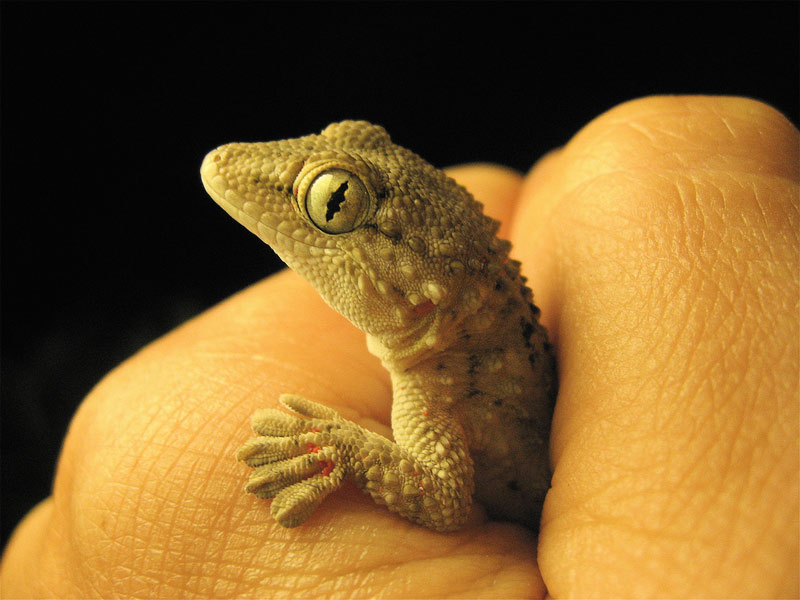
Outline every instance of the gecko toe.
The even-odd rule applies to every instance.
[[[335,410],[316,402],[307,399],[301,396],[290,394],[282,394],[279,398],[279,402],[288,409],[303,416],[329,420],[341,420],[341,418]]]
[[[288,528],[297,526],[306,521],[328,495],[340,486],[343,474],[340,469],[335,469],[330,473],[326,474],[320,473],[281,490],[275,497],[270,508],[271,514],[280,525]]]
[[[250,439],[241,446],[236,454],[236,459],[243,462],[252,467],[259,467],[267,464],[274,463],[313,452],[320,442],[316,433],[308,433],[289,437],[279,437],[261,436]]]
[[[299,456],[260,466],[255,469],[246,485],[245,490],[265,498],[273,497],[281,490],[297,483],[313,477],[319,474],[328,474],[332,469],[333,460],[317,454],[305,454]]]
[[[271,408],[257,410],[252,416],[251,423],[253,430],[258,434],[264,436],[286,436],[299,434],[309,430],[309,426],[308,421],[280,410]]]

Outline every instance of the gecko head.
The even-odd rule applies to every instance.
[[[294,270],[307,279],[332,307],[367,333],[381,337],[428,325],[445,314],[462,314],[480,306],[480,286],[475,281],[486,279],[488,261],[503,265],[509,247],[493,237],[498,224],[482,214],[482,208],[465,189],[413,153],[392,143],[385,129],[362,121],[346,121],[330,125],[317,135],[265,143],[237,143],[221,146],[207,155],[201,169],[203,184],[213,199],[234,218],[269,245]]]

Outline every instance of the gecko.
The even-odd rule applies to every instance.
[[[341,417],[335,410],[300,396],[282,393],[279,408],[257,410],[251,421],[256,437],[246,441],[235,456],[253,469],[244,490],[262,498],[271,498],[270,515],[285,528],[305,523],[327,496],[349,479],[377,503],[414,522],[439,532],[456,531],[466,522],[474,499],[483,505],[490,517],[517,522],[537,530],[551,474],[548,456],[549,433],[557,389],[555,357],[518,261],[509,258],[510,243],[495,236],[499,226],[465,188],[414,153],[393,143],[384,128],[361,120],[333,123],[317,134],[273,142],[225,144],[207,154],[200,169],[204,189],[227,213],[270,246],[289,267],[308,280],[325,301],[365,333],[368,348],[389,372],[392,387],[391,440]]]

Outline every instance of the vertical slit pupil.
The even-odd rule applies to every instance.
[[[326,214],[325,216],[326,222],[330,222],[334,217],[346,199],[345,194],[349,185],[347,181],[345,181],[339,186],[337,190],[332,193],[328,201]]]

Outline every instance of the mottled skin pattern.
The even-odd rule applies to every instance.
[[[201,175],[208,194],[227,212],[274,249],[290,267],[308,280],[329,304],[367,334],[368,347],[390,372],[393,389],[392,423],[394,442],[342,418],[333,410],[298,396],[281,395],[281,403],[296,414],[274,409],[260,410],[252,420],[257,437],[244,444],[236,456],[254,469],[245,490],[272,500],[271,513],[281,526],[292,527],[304,523],[325,497],[349,478],[377,502],[407,518],[438,531],[454,531],[467,520],[473,496],[494,516],[538,528],[542,502],[549,486],[548,439],[556,386],[554,361],[531,294],[519,272],[519,263],[508,258],[510,244],[495,237],[498,223],[482,214],[482,206],[462,187],[410,151],[393,144],[384,129],[365,122],[349,121],[329,125],[321,134],[268,143],[237,143],[220,146],[205,157]]]

